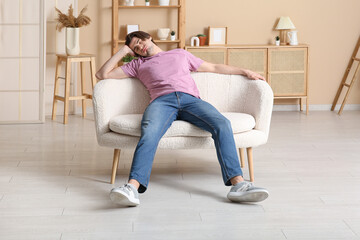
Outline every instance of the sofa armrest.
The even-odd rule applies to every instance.
[[[99,82],[96,85],[93,92],[93,103],[95,122],[97,137],[99,144],[102,135],[110,131],[109,126],[109,122],[112,117],[122,114],[129,114],[142,113],[150,100],[149,95],[144,87],[138,79],[134,78],[127,78],[123,79],[106,79]]]
[[[274,99],[273,96],[273,92],[271,88],[267,82],[260,80],[246,80],[246,87],[245,96],[242,97],[241,112],[243,112],[252,115],[255,119],[256,122],[255,129],[264,132],[268,137],[269,132],[272,112]]]

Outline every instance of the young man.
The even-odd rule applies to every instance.
[[[146,191],[148,185],[154,157],[160,139],[175,120],[184,120],[212,133],[216,148],[218,158],[221,168],[223,180],[226,186],[232,186],[227,196],[232,202],[257,202],[268,198],[268,190],[261,188],[256,188],[250,182],[244,181],[238,158],[230,121],[218,112],[213,106],[199,98],[199,92],[189,72],[210,72],[226,74],[240,74],[254,80],[258,79],[265,80],[262,76],[254,72],[236,67],[220,64],[213,64],[202,60],[182,49],[176,49],[168,51],[162,51],[153,41],[150,34],[140,31],[127,34],[125,45],[100,68],[96,75],[97,79],[118,79],[130,77],[136,77],[142,82],[150,93],[151,101],[144,113],[141,125],[141,136],[135,151],[132,164],[128,183],[123,186],[112,189],[109,196],[113,202],[126,206],[136,206],[140,203],[138,194]],[[140,57],[121,67],[117,67],[117,63],[127,54]]]

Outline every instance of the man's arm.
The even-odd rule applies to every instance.
[[[204,61],[199,67],[197,70],[199,72],[209,72],[225,74],[244,75],[250,79],[255,80],[259,79],[261,80],[265,80],[265,78],[259,74],[249,70],[233,66],[222,64],[215,64]]]
[[[133,51],[127,46],[125,45],[114,55],[108,60],[105,63],[98,71],[95,76],[100,80],[105,79],[111,78],[118,79],[129,77],[121,68],[122,67],[117,67],[118,62],[125,56],[128,54],[134,55]]]

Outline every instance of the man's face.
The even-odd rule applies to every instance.
[[[153,42],[151,40],[152,38],[141,40],[140,38],[134,37],[133,37],[129,45],[130,49],[131,49],[137,54],[143,57],[148,57],[152,55],[153,46]]]

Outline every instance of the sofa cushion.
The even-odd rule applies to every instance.
[[[111,118],[109,124],[109,128],[113,131],[122,134],[141,137],[141,124],[142,114],[129,114],[127,115],[121,115]],[[210,133],[199,128],[194,125],[182,120],[175,120],[172,124],[168,130],[163,137],[178,137],[182,136],[205,137],[211,137]],[[248,114],[229,112],[225,112],[227,113],[222,113],[226,118],[230,120],[234,134],[249,131],[255,127],[255,121],[254,117]]]

